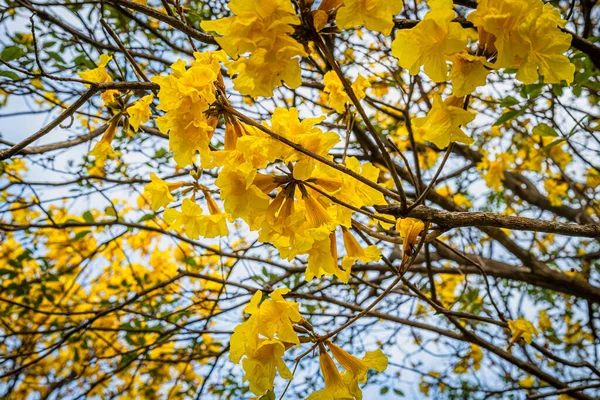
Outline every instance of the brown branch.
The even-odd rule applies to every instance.
[[[64,111],[55,119],[47,125],[31,136],[8,149],[0,151],[0,161],[7,159],[19,153],[28,145],[43,137],[55,128],[63,121],[74,113],[96,93],[112,89],[117,90],[129,90],[133,89],[148,90],[154,90],[158,89],[159,85],[149,82],[109,82],[107,83],[90,84],[90,89],[86,92],[74,103]]]
[[[219,46],[212,36],[206,33],[193,28],[189,26],[184,22],[174,17],[169,16],[151,8],[132,1],[124,0],[108,0],[107,2],[117,5],[121,5],[131,9],[135,10],[155,19],[165,23],[185,34],[203,43]]]
[[[29,1],[23,0],[18,0],[18,3],[22,6],[36,13],[36,14],[40,19],[56,25],[66,32],[70,33],[74,37],[97,48],[116,52],[120,51],[118,47],[112,46],[98,41],[82,33],[75,28],[69,25],[63,21],[47,12],[42,9],[34,7]],[[131,51],[132,56],[141,57],[150,60],[157,61],[167,65],[171,65],[171,62],[155,55],[150,53],[136,52]]]
[[[30,155],[41,154],[52,151],[62,149],[69,148],[88,141],[103,134],[106,129],[109,126],[105,124],[87,134],[79,136],[73,139],[67,140],[62,142],[58,142],[45,145],[38,146],[26,148],[24,148],[18,152],[21,154],[26,155]],[[16,144],[5,141],[1,141],[0,143],[10,146],[14,146]]]
[[[7,159],[18,153],[28,145],[34,142],[44,136],[57,126],[64,120],[70,116],[85,103],[98,91],[98,87],[92,87],[86,92],[72,105],[64,111],[54,120],[34,134],[8,149],[0,152],[0,161]]]
[[[523,217],[504,215],[488,212],[449,212],[425,206],[419,206],[405,215],[398,204],[388,206],[374,206],[381,213],[403,217],[410,217],[432,222],[437,224],[442,228],[447,229],[461,227],[489,227],[502,228],[525,231],[542,232],[559,234],[568,236],[596,238],[600,237],[600,224],[595,223],[585,224],[575,224],[541,220]]]

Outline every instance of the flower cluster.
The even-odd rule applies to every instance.
[[[320,357],[320,367],[325,383],[325,388],[310,395],[306,400],[362,399],[362,392],[358,384],[366,382],[367,378],[367,372],[371,369],[380,372],[384,371],[388,365],[388,359],[380,349],[372,352],[367,352],[365,356],[361,359],[357,358],[331,342],[327,341],[325,345],[321,344],[319,345]],[[324,346],[326,345],[337,362],[344,368],[345,372],[340,373],[335,363]]]
[[[473,143],[472,139],[465,135],[459,127],[471,121],[475,117],[458,108],[462,97],[470,95],[477,87],[485,85],[490,69],[513,68],[518,70],[515,78],[526,84],[533,84],[541,75],[546,83],[559,83],[565,80],[569,85],[573,80],[575,67],[564,54],[570,48],[571,36],[561,31],[566,23],[555,8],[538,0],[483,0],[478,2],[477,9],[467,17],[476,26],[479,41],[477,50],[473,51],[466,45],[477,38],[471,30],[463,28],[460,23],[455,21],[456,15],[452,0],[432,0],[427,3],[431,9],[417,25],[410,29],[400,30],[392,44],[392,54],[398,58],[400,66],[407,69],[411,75],[417,75],[422,67],[432,81],[437,82],[452,81],[453,97],[443,102],[437,96],[427,119],[417,120],[416,125],[425,127],[427,133],[424,138],[442,148],[452,142]]]
[[[292,346],[300,343],[293,325],[301,321],[302,317],[299,312],[297,303],[288,301],[282,298],[290,289],[278,289],[270,294],[269,298],[261,303],[263,294],[260,290],[255,293],[250,302],[244,309],[245,313],[250,314],[250,318],[236,327],[230,341],[230,360],[235,363],[242,361],[242,365],[245,372],[244,381],[249,381],[251,391],[258,396],[262,395],[273,388],[276,372],[285,379],[292,379],[292,374],[282,358],[285,351]]]
[[[453,22],[457,14],[453,10],[453,0],[432,0],[427,3],[431,9],[419,23],[413,28],[398,31],[395,39],[392,44],[392,54],[399,59],[399,65],[409,70],[411,75],[416,75],[422,66],[427,75],[435,82],[444,82],[448,76],[448,68],[446,61],[448,57],[465,49],[468,40],[467,31],[457,22]]]
[[[200,26],[207,31],[214,31],[224,36],[215,39],[219,44],[235,61],[228,63],[227,67],[231,76],[238,74],[233,80],[234,88],[242,94],[255,97],[262,96],[271,96],[275,87],[279,86],[283,80],[290,88],[297,88],[301,83],[300,66],[297,57],[306,55],[304,47],[289,35],[294,31],[293,25],[300,25],[300,20],[295,13],[290,0],[277,0],[266,2],[258,2],[250,0],[233,0],[228,4],[234,16],[213,21],[203,21]]]
[[[156,122],[161,132],[169,134],[169,143],[174,159],[179,166],[186,166],[192,163],[196,152],[200,152],[201,162],[206,163],[210,158],[209,144],[217,121],[206,114],[210,105],[216,101],[216,89],[214,84],[220,76],[221,62],[226,60],[225,52],[220,51],[214,52],[194,53],[195,58],[190,67],[186,69],[186,62],[180,59],[171,66],[173,72],[167,76],[155,76],[150,79],[160,86],[158,109],[166,112],[163,116],[158,117]]]
[[[477,27],[479,35],[479,46],[485,55],[489,55],[495,58],[493,65],[496,68],[518,68],[516,78],[528,85],[538,80],[538,74],[544,77],[545,83],[559,83],[563,80],[570,84],[573,80],[575,67],[564,54],[570,48],[571,36],[559,30],[566,25],[566,21],[562,19],[559,12],[550,4],[545,4],[540,0],[483,0],[478,2],[477,10],[469,15],[468,19]]]
[[[274,388],[274,380],[277,373],[284,379],[292,379],[292,374],[283,359],[284,353],[291,348],[307,341],[317,341],[320,353],[321,370],[325,383],[325,388],[310,395],[307,399],[362,399],[362,394],[358,383],[366,383],[369,368],[381,372],[387,368],[388,360],[381,350],[366,353],[362,360],[355,357],[328,340],[321,342],[314,333],[314,328],[300,315],[298,304],[284,299],[283,295],[288,293],[290,289],[277,289],[270,294],[268,299],[263,300],[263,292],[258,290],[243,311],[251,317],[235,327],[230,343],[230,360],[238,365],[241,361],[244,372],[244,381],[248,381],[251,392],[258,396],[263,395]],[[326,350],[326,345],[335,359],[346,371],[340,374],[337,366]],[[309,333],[311,337],[303,336],[301,341],[296,332]]]
[[[421,130],[423,139],[433,143],[440,148],[444,148],[448,146],[450,142],[459,142],[467,144],[471,144],[474,142],[472,138],[465,134],[461,127],[472,121],[475,117],[474,114],[465,110],[460,107],[460,99],[451,96],[444,102],[439,95],[435,94],[432,107],[426,117],[415,119],[414,124],[417,129]]]
[[[337,26],[342,29],[363,25],[368,29],[378,31],[385,35],[389,35],[394,25],[393,16],[399,13],[403,7],[403,2],[400,0],[395,1],[383,0],[372,0],[368,1],[360,0],[345,0],[337,13]]]
[[[337,113],[343,113],[346,109],[346,104],[350,103],[350,98],[346,93],[342,83],[337,75],[334,71],[329,71],[324,76],[323,82],[325,87],[324,91],[327,93],[327,104],[331,106]],[[352,85],[352,89],[359,100],[365,97],[365,90],[371,86],[370,82],[359,73],[357,77]]]
[[[299,255],[308,255],[307,279],[329,275],[334,275],[344,282],[348,281],[352,263],[359,260],[365,262],[378,260],[381,255],[375,246],[363,249],[349,231],[353,210],[334,200],[339,199],[355,208],[386,203],[381,193],[350,176],[330,167],[299,151],[278,141],[259,129],[237,121],[241,135],[237,140],[235,149],[214,153],[214,164],[224,166],[215,183],[219,187],[225,210],[233,218],[240,218],[247,222],[251,229],[259,231],[259,240],[273,244],[284,258],[291,259]],[[299,120],[297,110],[278,108],[274,111],[270,126],[265,124],[266,129],[303,147],[316,155],[327,157],[329,152],[339,141],[339,136],[332,132],[324,132],[313,126],[322,120],[313,118]],[[348,157],[346,167],[375,183],[378,179],[380,171],[369,163],[361,164],[354,157]],[[347,255],[339,268],[336,234],[340,225]],[[288,170],[265,168],[273,161],[281,161]]]
[[[463,28],[459,22],[454,22],[455,16],[452,0],[431,0],[428,4],[431,9],[422,20],[413,28],[399,31],[392,45],[392,54],[399,59],[400,66],[407,68],[412,75],[416,75],[422,66],[427,75],[435,82],[442,82],[448,79],[448,61],[452,61],[452,70],[449,77],[453,79],[455,97],[470,94],[477,87],[485,84],[487,69],[510,68],[518,68],[516,78],[528,85],[537,81],[538,75],[543,76],[546,83],[572,82],[575,67],[564,54],[570,48],[571,36],[561,31],[566,22],[551,4],[545,4],[540,0],[483,0],[478,2],[477,9],[467,17],[477,28],[479,43],[476,54],[472,54],[467,46],[468,39],[474,39],[468,29]]]

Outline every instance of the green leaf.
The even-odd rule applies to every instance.
[[[150,214],[146,214],[140,218],[138,222],[140,222],[140,223],[145,221],[154,219],[157,216],[153,213],[148,213]]]
[[[133,352],[129,353],[124,354],[121,359],[119,362],[119,366],[122,366],[127,365],[131,362],[136,358],[137,358],[137,353]]]
[[[14,80],[16,80],[20,78],[19,75],[12,71],[0,71],[0,76],[2,76],[10,78]]]
[[[165,148],[161,148],[157,150],[154,155],[153,158],[161,158],[165,156],[166,153],[167,155],[167,150]]]
[[[519,101],[513,97],[511,96],[509,96],[507,97],[501,101],[500,106],[504,108],[511,107],[516,105],[519,104]]]
[[[275,393],[269,390],[266,394],[260,397],[260,400],[275,400],[276,398]]]
[[[498,119],[493,125],[497,126],[501,125],[519,115],[524,111],[521,110],[511,110],[501,115]]]
[[[85,221],[89,223],[93,223],[94,222],[94,218],[90,211],[86,211],[82,216]]]
[[[533,128],[533,134],[545,137],[557,137],[559,136],[555,129],[548,125],[544,123],[541,123]]]
[[[1,59],[7,62],[17,59],[25,55],[24,51],[21,47],[17,46],[9,46],[5,48],[4,49],[0,56]]]
[[[548,149],[552,147],[561,143],[566,142],[567,139],[565,138],[561,138],[561,139],[554,141],[543,147],[544,150]]]
[[[528,85],[523,85],[521,88],[521,95],[522,97],[526,97],[530,99],[533,99],[537,97],[541,94],[544,87],[545,86],[543,82],[539,82],[541,83],[537,83]]]
[[[77,241],[88,235],[88,234],[92,232],[90,230],[86,230],[84,231],[78,232],[73,239],[73,241]]]
[[[65,62],[63,58],[57,53],[56,52],[48,51],[47,54],[48,55],[53,59],[59,62],[64,64]]]
[[[405,395],[403,391],[399,389],[394,389],[394,393],[399,396],[402,397],[406,396]]]
[[[385,386],[386,387],[382,387],[380,390],[380,394],[383,395],[387,393],[388,393],[389,389],[389,387]]]
[[[13,278],[18,275],[17,274],[15,271],[8,269],[4,268],[0,268],[0,276],[6,276],[9,278]]]
[[[552,85],[552,90],[554,94],[558,97],[562,96],[563,92],[563,87],[559,85]]]

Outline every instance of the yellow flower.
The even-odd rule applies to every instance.
[[[354,398],[339,372],[333,360],[322,345],[319,346],[320,356],[320,369],[325,382],[325,389],[313,393],[305,400],[335,400],[352,399]]]
[[[543,3],[539,0],[480,0],[477,9],[467,17],[478,28],[480,40],[480,47],[487,47],[487,53],[497,52],[497,58],[494,65],[499,68],[514,68],[520,60],[524,58],[529,50],[529,43],[523,35],[522,27],[532,21],[540,15]]]
[[[112,56],[103,53],[100,57],[100,61],[97,68],[82,72],[77,74],[83,79],[99,83],[104,82],[108,82],[112,81],[105,68],[110,60],[112,60]]]
[[[235,218],[240,218],[248,219],[252,214],[264,212],[268,207],[270,198],[257,187],[253,183],[256,175],[256,171],[252,165],[248,163],[238,164],[232,163],[225,166],[214,183],[221,189],[221,199],[223,200],[225,210]]]
[[[328,94],[327,99],[328,104],[338,113],[343,113],[346,108],[346,104],[350,103],[350,99],[346,93],[342,83],[335,71],[329,71],[324,75],[323,82],[325,87],[324,91]],[[359,100],[364,98],[366,94],[365,90],[371,86],[370,82],[359,73],[357,77],[352,85],[352,89]]]
[[[500,68],[519,68],[516,78],[527,84],[534,83],[538,78],[538,74],[544,77],[545,83],[559,83],[564,79],[569,85],[573,80],[575,67],[564,54],[570,48],[571,36],[559,30],[567,23],[561,17],[559,11],[539,0],[480,0],[476,11],[469,15],[468,20],[478,27],[481,48],[486,48],[486,54],[498,53],[493,66]]]
[[[32,86],[40,90],[44,90],[44,86],[42,81],[41,78],[38,77],[31,80],[31,82],[30,82]]]
[[[508,325],[513,335],[510,342],[509,347],[513,345],[519,338],[523,338],[526,343],[532,343],[533,334],[537,336],[538,332],[531,322],[524,319],[519,319],[517,320],[509,320]]]
[[[545,179],[544,182],[544,187],[548,194],[548,199],[552,206],[558,207],[558,206],[562,205],[561,197],[566,197],[569,187],[567,183],[565,182],[560,183],[557,179]]]
[[[19,181],[22,177],[24,172],[28,171],[28,168],[23,158],[14,158],[4,161],[0,162],[0,172],[3,178],[7,176],[10,181]]]
[[[440,299],[443,305],[448,308],[452,306],[456,302],[457,296],[455,295],[457,286],[465,280],[464,276],[456,274],[440,274],[441,283],[435,282],[436,292]]]
[[[234,89],[243,94],[251,96],[256,98],[260,96],[269,97],[273,95],[273,91],[276,87],[281,86],[282,82],[292,89],[298,88],[302,84],[301,73],[301,69],[297,58],[293,57],[306,55],[301,45],[290,38],[288,43],[284,45],[276,51],[272,51],[262,48],[255,50],[249,58],[241,57],[237,60],[226,64],[229,73],[237,76],[233,79]]]
[[[322,0],[320,6],[319,4],[318,10],[322,10],[326,12],[331,11],[338,8],[344,4],[344,0]]]
[[[209,143],[217,121],[208,119],[205,112],[216,99],[214,84],[220,73],[220,62],[226,58],[223,51],[218,52],[194,53],[195,59],[190,68],[186,69],[186,63],[180,59],[172,65],[172,74],[165,76],[155,76],[150,79],[160,86],[158,109],[166,112],[166,114],[158,118],[156,122],[162,133],[169,134],[169,144],[176,162],[180,166],[186,166],[192,163],[197,150],[200,154],[202,162],[210,161]]]
[[[452,198],[455,204],[460,207],[469,208],[472,206],[472,202],[464,195],[459,193],[457,193]]]
[[[201,236],[201,232],[205,231],[204,220],[201,207],[194,201],[188,198],[183,200],[181,208],[181,212],[174,209],[167,209],[164,213],[164,218],[170,225],[169,229],[178,229],[184,226],[186,235],[187,236],[192,239],[197,239]]]
[[[288,380],[292,378],[292,374],[282,358],[285,351],[285,345],[277,340],[260,340],[257,349],[242,361],[242,365],[245,372],[244,380],[250,381],[250,390],[257,395],[263,395],[269,390],[273,390],[273,383],[277,369],[281,377]]]
[[[542,15],[522,31],[531,45],[515,77],[526,84],[531,84],[537,81],[539,75],[543,76],[546,84],[559,83],[563,80],[569,84],[573,82],[575,67],[564,53],[569,50],[572,38],[570,34],[561,31],[557,26],[564,27],[567,23],[561,18],[560,13],[550,4],[544,4]]]
[[[318,228],[322,226],[330,227],[335,222],[332,218],[328,213],[327,209],[316,199],[310,195],[306,195],[303,199],[307,218],[310,224],[310,228]]]
[[[367,352],[362,360],[359,359],[348,353],[338,346],[330,342],[325,343],[331,351],[334,357],[346,371],[346,373],[350,375],[360,383],[365,383],[367,376],[368,369],[373,369],[379,372],[383,372],[388,367],[388,359],[379,348],[378,350],[371,352]]]
[[[19,33],[18,32],[15,36],[15,40],[22,44],[26,45],[26,46],[33,43],[33,34]]]
[[[221,236],[226,236],[228,233],[227,222],[227,218],[225,214],[220,210],[218,206],[214,200],[206,190],[204,194],[206,200],[210,215],[205,215],[205,227],[202,236],[206,238],[212,238]]]
[[[478,86],[484,86],[486,83],[486,79],[489,72],[485,67],[486,62],[484,57],[474,56],[465,51],[452,55],[452,66],[450,74],[450,78],[452,81],[453,96],[460,97],[471,94]]]
[[[384,0],[345,0],[342,7],[337,12],[337,26],[341,29],[351,28],[364,25],[368,29],[380,32],[387,36],[389,35],[394,25],[393,17],[402,10],[403,4],[401,0],[394,1]]]
[[[435,82],[441,82],[446,80],[448,74],[447,57],[464,49],[467,43],[466,31],[458,22],[450,22],[457,16],[452,8],[453,4],[451,0],[433,0],[428,3],[431,9],[417,25],[410,29],[399,30],[395,39],[392,44],[392,54],[399,59],[399,65],[409,70],[411,75],[417,75],[422,65],[426,74]]]
[[[481,361],[483,357],[483,353],[481,350],[480,346],[471,343],[469,352],[463,357],[461,359],[455,367],[454,370],[455,373],[460,374],[464,373],[468,371],[469,367],[476,371],[480,369],[481,365]]]
[[[168,184],[153,173],[150,174],[151,182],[144,187],[144,193],[148,193],[150,195],[151,203],[151,209],[154,211],[158,210],[161,207],[166,207],[170,202],[174,201],[174,199],[170,192],[170,189]]]
[[[362,392],[357,384],[366,382],[368,369],[373,369],[379,372],[383,371],[387,368],[388,362],[387,358],[380,349],[372,352],[367,352],[364,358],[361,360],[353,356],[333,343],[327,342],[326,344],[334,357],[344,369],[345,373],[341,376],[333,360],[322,345],[319,346],[321,372],[325,381],[325,389],[315,392],[308,397],[307,400],[313,400],[362,399]]]
[[[343,175],[344,183],[342,186],[343,197],[349,203],[357,207],[379,205],[387,204],[381,192],[345,174]],[[356,157],[348,157],[346,160],[346,166],[354,172],[358,173],[363,177],[375,183],[379,181],[380,170],[371,163],[365,163],[361,164]]]
[[[113,57],[107,54],[101,54],[100,57],[100,61],[97,68],[77,73],[84,80],[99,83],[105,83],[112,82],[112,79],[106,70],[106,67],[108,63]],[[117,90],[107,90],[103,92],[102,91],[101,96],[105,104],[112,102],[114,100],[114,96],[119,93]],[[90,85],[85,84],[86,88]]]
[[[256,168],[264,168],[270,163],[282,157],[282,154],[289,154],[289,150],[283,146],[285,145],[256,128],[248,125],[243,125],[244,131],[244,135],[238,138],[236,144],[236,150],[242,154],[245,161],[251,164]]]
[[[436,192],[445,197],[451,197],[454,202],[457,206],[467,208],[471,207],[472,205],[471,201],[464,195],[459,193],[453,194],[452,190],[447,185],[435,190]]]
[[[139,128],[140,124],[146,123],[150,119],[151,113],[150,106],[154,98],[154,94],[150,94],[143,97],[137,101],[131,106],[127,108],[127,112],[130,117],[129,121],[133,129],[137,132]]]
[[[480,170],[486,171],[483,175],[484,180],[489,187],[497,191],[501,191],[504,178],[504,173],[508,168],[509,156],[506,154],[497,155],[495,161],[490,161],[486,158],[478,164],[477,168]]]
[[[299,344],[299,340],[293,328],[293,323],[301,322],[302,318],[298,310],[299,306],[298,303],[285,300],[282,296],[290,292],[290,289],[282,288],[274,291],[268,296],[271,298],[266,300],[259,305],[262,295],[261,290],[257,291],[244,311],[254,316],[258,319],[258,333],[268,338],[276,338],[287,343]]]
[[[297,138],[296,140],[299,145],[313,153],[326,157],[331,149],[341,140],[338,134],[334,132],[327,132],[323,133],[319,129],[318,132],[308,133]],[[296,160],[297,162],[294,166],[293,177],[298,180],[308,180],[317,166],[320,162],[316,160],[312,157],[299,152],[296,152],[286,158],[286,161]]]
[[[293,328],[293,323],[300,322],[302,318],[298,311],[298,303],[287,301],[281,296],[289,292],[289,289],[278,289],[270,294],[270,298],[261,303],[262,293],[259,289],[253,296],[249,304],[245,307],[244,311],[252,316],[249,319],[236,327],[230,341],[230,360],[236,364],[245,356],[242,365],[245,372],[244,381],[250,381],[250,391],[259,396],[272,389],[277,370],[284,379],[291,379],[292,375],[282,358],[285,351],[290,345],[300,343]]]
[[[245,132],[241,122],[238,121],[237,118],[226,118],[225,127],[224,146],[224,150],[235,150],[237,146],[238,139],[244,136]]]
[[[342,227],[344,245],[346,250],[347,255],[342,259],[342,267],[345,273],[345,280],[341,280],[345,283],[347,283],[351,272],[352,266],[358,261],[365,263],[378,261],[381,257],[381,250],[375,245],[371,245],[363,249],[354,236],[344,227]]]
[[[352,85],[352,88],[356,96],[359,100],[364,98],[366,95],[366,89],[371,87],[371,81],[359,74],[358,74],[356,79],[355,80]]]
[[[586,184],[592,188],[594,189],[600,186],[600,172],[592,168],[588,168],[586,171]]]
[[[539,313],[539,317],[538,315],[539,321],[538,326],[540,330],[545,331],[552,327],[552,322],[548,315],[546,310],[541,310]]]
[[[414,120],[414,126],[420,129],[422,134],[422,138],[433,143],[440,149],[446,148],[450,142],[458,142],[467,144],[471,144],[475,141],[462,131],[461,127],[472,121],[475,117],[475,115],[461,108],[451,105],[456,100],[451,97],[446,102],[442,101],[439,95],[435,93],[433,105],[426,117],[418,118]]]
[[[316,31],[319,32],[325,27],[327,23],[329,18],[327,14],[328,13],[320,9],[318,10],[313,11],[313,24],[314,26]]]
[[[305,279],[309,281],[316,277],[335,275],[340,281],[344,282],[348,281],[349,274],[338,267],[338,259],[336,239],[334,232],[329,233],[327,229],[325,228],[313,232],[315,240],[310,245],[307,268],[305,272]],[[317,236],[318,233],[322,236]]]
[[[324,117],[316,118],[307,118],[303,120],[299,120],[298,115],[298,110],[294,108],[286,109],[280,108],[276,108],[271,119],[271,130],[313,152],[322,156],[326,156],[333,147],[338,143],[340,139],[338,134],[334,132],[324,132],[320,129],[314,126],[323,121]],[[267,158],[271,161],[277,159],[281,159],[287,163],[295,161],[293,175],[296,180],[306,180],[310,178],[313,171],[320,163],[311,157],[273,140],[263,143],[272,149]]]
[[[335,71],[330,71],[325,74],[323,79],[323,83],[325,87],[324,91],[328,94],[327,99],[328,105],[332,107],[336,112],[341,113],[345,112],[345,106],[350,100],[340,80]]]
[[[108,157],[113,155],[115,153],[113,148],[112,148],[111,144],[116,134],[117,126],[117,120],[113,120],[109,125],[103,135],[101,139],[94,147],[89,154],[95,157],[96,161],[101,163],[105,161]]]
[[[244,381],[249,381],[250,385],[250,389],[255,395],[260,396],[273,389],[275,376],[277,372],[285,379],[291,379],[292,375],[289,369],[282,358],[286,348],[280,340],[259,338],[258,331],[259,320],[253,316],[250,319],[239,325],[235,328],[230,340],[230,353],[229,357],[231,361],[238,364],[243,356],[242,366],[245,372]]]
[[[531,388],[535,383],[535,378],[532,376],[527,376],[529,377],[519,380],[519,385],[524,388]]]
[[[405,264],[408,260],[414,253],[418,235],[423,231],[425,227],[423,221],[417,219],[411,218],[399,218],[396,224],[396,228],[400,235],[403,240],[403,259],[402,264]]]
[[[223,35],[215,39],[230,57],[238,59],[227,65],[230,75],[239,74],[233,80],[235,89],[241,93],[255,97],[260,96],[271,96],[275,87],[279,86],[282,80],[293,89],[301,85],[301,73],[297,57],[306,55],[302,45],[288,35],[294,31],[293,25],[300,25],[300,20],[295,14],[290,0],[274,0],[267,2],[258,2],[251,0],[233,0],[228,4],[234,16],[213,21],[203,21],[200,26],[207,31],[214,31]],[[251,53],[248,57],[242,56],[247,53]]]

